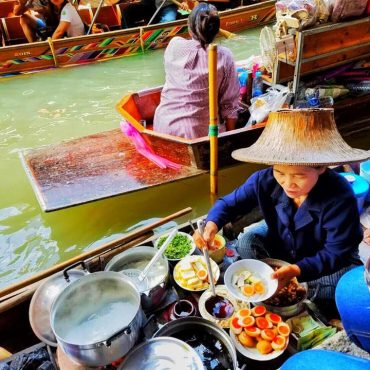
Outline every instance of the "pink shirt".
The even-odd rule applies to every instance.
[[[208,51],[203,49],[198,41],[192,39],[188,40],[180,37],[175,37],[170,42],[164,54],[164,60],[166,79],[161,95],[161,100],[154,117],[154,130],[159,132],[191,139],[200,137],[208,136],[209,115],[208,62]],[[226,47],[218,46],[218,59],[217,68],[219,112],[220,120],[220,132],[225,131],[225,126],[222,121],[226,118],[237,118],[239,91],[239,84],[232,54]]]

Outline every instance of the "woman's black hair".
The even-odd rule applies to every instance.
[[[193,38],[200,42],[202,48],[204,48],[213,41],[215,37],[219,31],[220,25],[220,21],[217,10],[215,6],[207,3],[201,3],[193,9],[189,16],[188,21],[188,25],[192,34]]]

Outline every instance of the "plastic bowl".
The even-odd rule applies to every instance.
[[[166,255],[166,250],[163,255],[168,261],[179,261],[188,256],[194,253],[195,249],[196,249],[196,245],[191,235],[179,231],[177,234],[177,235],[181,235],[186,237],[189,241],[191,246],[190,250],[183,256],[179,258],[168,258]],[[155,248],[159,249],[159,242],[162,238],[167,236],[167,238],[169,234],[168,233],[161,236],[156,240],[154,244]],[[173,241],[169,244],[171,245],[173,242]]]

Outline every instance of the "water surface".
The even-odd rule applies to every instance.
[[[122,235],[131,226],[140,222],[145,223],[156,217],[162,217],[188,206],[193,207],[192,218],[206,213],[211,203],[208,195],[209,177],[204,176],[154,188],[147,191],[128,194],[48,214],[42,212],[19,159],[19,153],[26,148],[34,148],[88,135],[118,127],[120,118],[114,107],[123,95],[136,90],[163,84],[164,79],[163,64],[163,49],[145,54],[92,65],[62,69],[9,80],[0,80],[0,167],[2,175],[0,185],[0,288],[87,250]],[[240,38],[219,41],[232,50],[236,59],[244,59],[253,54],[258,54],[259,29],[243,32]],[[244,180],[257,167],[253,166],[238,166],[219,172],[219,193],[223,194],[230,191]]]

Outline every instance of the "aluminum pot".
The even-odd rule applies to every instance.
[[[57,346],[57,342],[50,325],[50,313],[53,302],[62,291],[72,282],[80,278],[88,273],[84,263],[80,262],[71,266],[63,271],[53,275],[44,281],[36,290],[32,297],[29,308],[29,321],[35,335],[43,342],[51,346]],[[83,270],[72,269],[80,264],[82,264]]]
[[[114,272],[97,272],[85,276],[70,284],[57,298],[54,302],[51,309],[51,326],[58,343],[66,354],[73,360],[83,365],[90,366],[104,366],[122,357],[133,347],[137,340],[144,316],[140,304],[140,295],[133,283],[124,275]]]
[[[288,318],[296,315],[303,311],[305,307],[305,302],[307,298],[308,292],[308,284],[303,282],[298,284],[305,289],[305,293],[303,297],[296,303],[292,305],[286,306],[280,306],[268,304],[264,302],[257,302],[256,305],[260,304],[266,307],[268,311],[278,314],[284,318]],[[277,259],[268,258],[263,260],[266,263],[272,267],[280,267],[285,266],[290,264],[288,262]]]
[[[198,354],[202,358],[205,369],[209,369],[211,365],[207,360],[206,356],[210,356],[213,365],[215,366],[215,359],[218,358],[221,360],[217,369],[229,369],[238,370],[237,355],[234,345],[226,332],[220,327],[206,319],[197,317],[186,317],[169,322],[159,329],[154,335],[154,337],[164,337],[162,336],[174,337],[187,343],[196,350]],[[207,347],[207,344],[200,344],[201,338],[208,338],[212,344],[216,340],[221,342],[223,349],[219,349],[220,345],[214,345],[215,349],[214,352],[205,350],[204,347]],[[222,360],[220,356],[227,359],[228,364],[222,363],[221,365]],[[190,334],[190,338],[186,337]],[[194,335],[197,337],[192,337]]]
[[[141,287],[137,287],[141,295],[141,300],[142,308],[147,312],[157,308],[166,295],[169,279],[169,267],[167,259],[163,257],[161,257],[150,270],[147,275],[147,286],[143,288]],[[110,260],[105,267],[105,271],[124,272],[124,270],[135,268],[142,271],[153,257],[157,251],[157,249],[149,246],[141,246],[129,249],[119,254]]]

